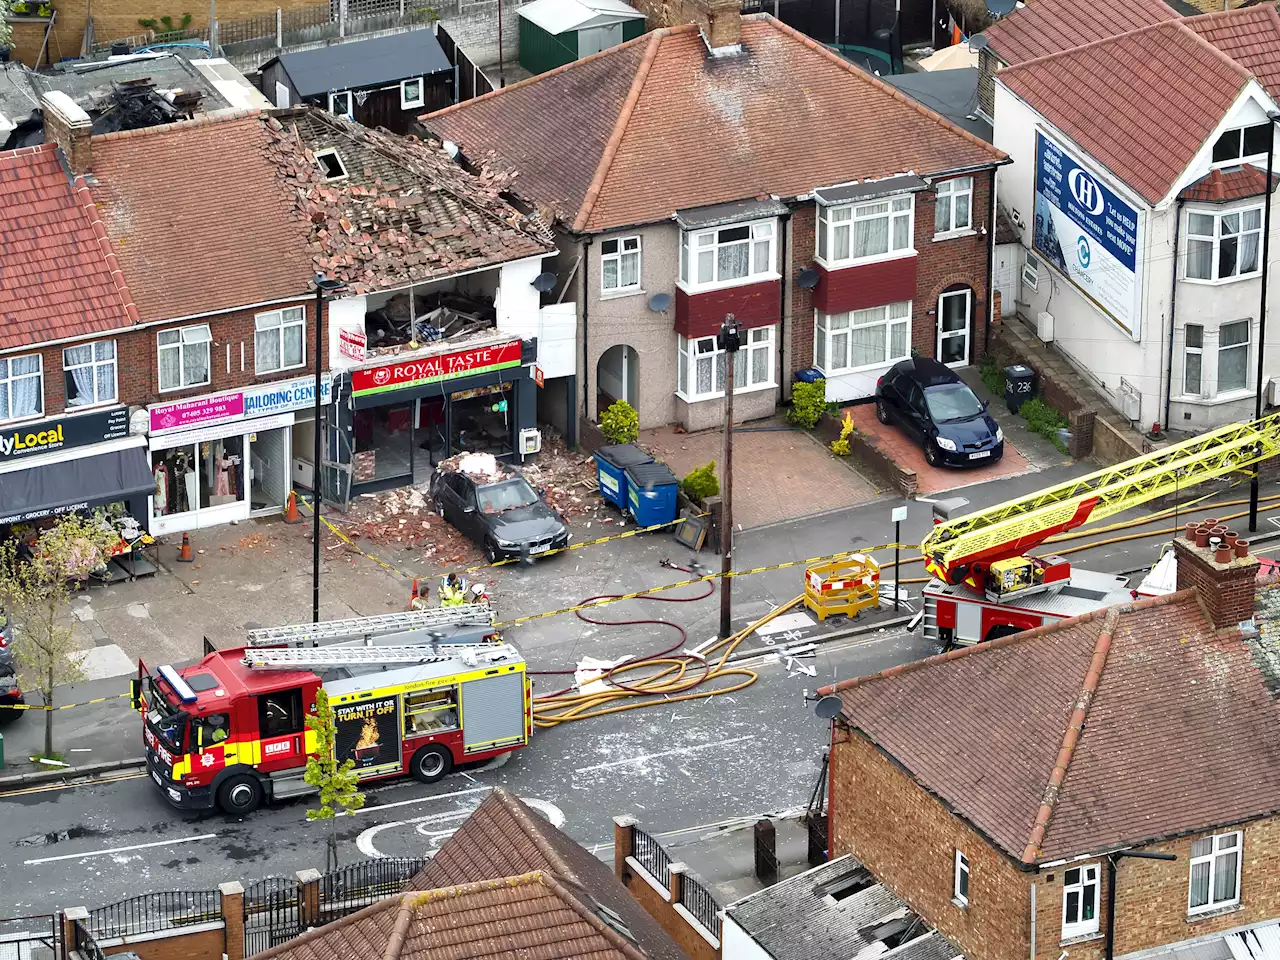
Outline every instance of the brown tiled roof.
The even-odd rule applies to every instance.
[[[1180,199],[1203,202],[1219,203],[1263,195],[1266,190],[1266,174],[1250,164],[1239,167],[1226,169],[1214,169],[1208,174],[1183,190],[1180,195]],[[1272,190],[1277,185],[1273,179]]]
[[[644,960],[644,954],[594,908],[590,892],[574,888],[548,873],[534,872],[421,892],[412,892],[382,901],[338,921],[306,933],[292,941],[256,955],[258,959],[283,958],[290,960],[486,960],[490,958],[529,958],[533,960]]]
[[[573,887],[588,890],[601,903],[622,917],[645,955],[656,960],[685,960],[676,943],[630,894],[615,875],[613,869],[528,808],[523,802],[500,788],[489,795],[410,882],[409,890],[425,890],[538,871],[555,875]]]
[[[1161,0],[1033,0],[983,31],[991,50],[1000,60],[1011,65],[1061,52],[1079,46],[1175,18],[1176,12]]]
[[[838,692],[846,720],[1014,860],[1031,864],[1118,848],[1259,817],[1280,810],[1280,714],[1248,649],[1235,631],[1214,631],[1193,589],[1102,611],[842,683],[821,692]]]
[[[1272,96],[1280,96],[1280,17],[1273,3],[1261,6],[1224,11],[1188,18],[1183,23],[1254,75]]]
[[[1001,70],[996,78],[1152,204],[1161,200],[1188,166],[1251,77],[1245,69],[1179,21],[1169,21]]]
[[[1001,161],[1002,153],[765,13],[742,19],[743,56],[712,58],[694,24],[659,30],[595,56],[423,118],[433,132],[460,144],[469,157],[489,158],[519,173],[514,188],[530,201],[552,208],[576,230],[596,231],[668,219],[678,210],[766,195],[804,196],[816,187],[911,172],[922,176]],[[575,134],[575,118],[582,118],[583,135]]]
[[[245,112],[93,137],[94,198],[144,321],[193,315],[305,293],[317,270],[346,281],[354,294],[392,288],[547,252],[552,249],[545,228],[499,198],[499,185],[487,172],[474,178],[448,159],[437,144],[377,133],[319,110],[304,108],[275,117]],[[327,183],[315,160],[314,149],[336,147],[350,176]]]
[[[121,329],[137,322],[138,312],[82,178],[71,181],[62,164],[55,144],[49,143],[0,154],[0,349],[33,345],[42,342]]]

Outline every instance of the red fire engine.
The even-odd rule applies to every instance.
[[[923,630],[945,648],[989,640],[1133,599],[1134,595],[1167,592],[1173,588],[1172,555],[1162,560],[1138,589],[1130,592],[1124,579],[1074,568],[1063,557],[1025,555],[1051,537],[1171,494],[1176,495],[1194,484],[1236,473],[1280,452],[1280,413],[1251,423],[1233,425],[1011,501],[951,519],[945,504],[935,505],[936,524],[920,545],[932,580],[923,590]]]
[[[184,809],[218,808],[229,814],[246,814],[263,802],[315,792],[303,779],[308,755],[316,753],[316,734],[306,727],[305,717],[316,710],[316,693],[322,686],[328,693],[335,723],[335,753],[339,759],[352,759],[361,781],[408,775],[425,782],[437,781],[459,763],[483,760],[528,745],[532,730],[532,697],[523,657],[494,633],[489,608],[468,606],[250,632],[249,646],[210,653],[196,665],[180,669],[161,665],[152,676],[141,663],[133,691],[134,705],[141,711],[148,772],[170,803]]]

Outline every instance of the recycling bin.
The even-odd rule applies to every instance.
[[[825,376],[821,370],[815,367],[811,367],[796,372],[794,376],[797,382],[812,383],[825,379]]]
[[[1014,364],[1004,368],[1005,384],[1005,400],[1010,412],[1014,414],[1018,413],[1023,403],[1030,399],[1034,396],[1035,381],[1035,370],[1023,364]]]
[[[627,500],[627,485],[625,471],[628,467],[653,463],[653,458],[633,443],[600,447],[595,454],[597,465],[597,480],[600,492],[604,499],[620,510],[625,509]]]
[[[645,527],[672,522],[676,519],[678,510],[678,479],[666,464],[654,462],[629,466],[625,469],[626,479],[627,508],[638,525]]]

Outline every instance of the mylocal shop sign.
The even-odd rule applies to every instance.
[[[111,409],[38,421],[7,428],[0,432],[0,463],[10,462],[29,456],[119,439],[128,435],[128,413],[125,407]]]
[[[522,348],[521,340],[514,340],[502,344],[471,348],[434,356],[420,357],[352,371],[352,395],[356,397],[407,388],[519,366],[521,362]]]
[[[235,391],[231,391],[151,406],[149,410],[151,434],[165,433],[192,427],[259,417],[313,407],[315,402],[314,389],[315,377],[302,377]],[[330,402],[330,381],[327,375],[322,382],[321,404]]]

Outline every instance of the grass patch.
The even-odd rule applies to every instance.
[[[987,389],[998,399],[1003,397],[1005,388],[1005,378],[1002,370],[992,358],[986,356],[980,366],[980,376]]]
[[[1062,452],[1067,454],[1067,448],[1062,438],[1062,432],[1066,430],[1069,424],[1065,417],[1038,397],[1022,403],[1019,414],[1027,420],[1029,429],[1053,443]]]

